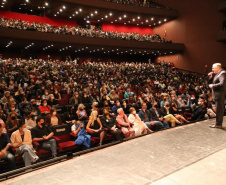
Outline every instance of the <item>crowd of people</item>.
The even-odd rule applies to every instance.
[[[150,0],[103,0],[105,1],[117,3],[122,4],[131,5],[140,6],[154,8],[166,8],[165,6],[158,4]]]
[[[19,58],[11,59],[0,59],[0,141],[0,160],[5,160],[9,162],[11,170],[16,168],[14,155],[22,155],[26,166],[38,162],[39,158],[35,153],[31,142],[38,142],[42,148],[52,151],[52,157],[58,156],[57,145],[52,127],[63,124],[69,124],[73,133],[79,135],[75,141],[75,145],[83,145],[88,148],[91,147],[91,137],[100,137],[99,145],[104,144],[106,134],[110,134],[114,136],[115,140],[123,141],[123,138],[141,135],[143,134],[170,128],[191,121],[215,117],[215,105],[208,87],[208,77],[204,75],[179,71],[171,64],[161,61],[156,64],[151,63],[127,62],[115,63],[110,60],[107,62],[96,61],[89,59],[82,63],[76,60],[65,60],[67,61],[54,60],[49,57],[45,60],[41,59],[32,59],[28,60]],[[64,112],[59,113],[57,108],[62,100],[66,101]],[[191,112],[187,115],[180,112],[180,108],[190,108]],[[15,149],[15,153],[9,153],[10,146]]]
[[[84,28],[80,26],[74,27],[65,25],[59,27],[53,26],[47,23],[33,22],[29,23],[28,21],[24,21],[20,19],[7,19],[3,17],[0,20],[0,26],[3,27],[15,29],[26,30],[43,32],[47,33],[51,33],[69,35],[75,35],[85,37],[101,38],[112,39],[128,40],[133,41],[139,41],[156,42],[160,42],[162,43],[167,42],[172,43],[172,41],[167,41],[163,38],[161,38],[159,34],[154,35],[148,34],[142,34],[130,32],[125,33],[127,32],[108,31],[104,32],[101,28],[102,27],[95,27],[95,29],[92,29]]]

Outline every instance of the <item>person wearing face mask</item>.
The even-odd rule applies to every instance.
[[[42,105],[39,106],[40,113],[46,115],[50,113],[51,109],[52,108],[48,105],[47,104],[47,100],[42,100]]]
[[[71,130],[73,133],[74,134],[78,136],[75,141],[75,144],[78,145],[83,145],[88,148],[90,148],[91,142],[91,136],[86,134],[85,126],[83,122],[74,120],[74,124],[71,126]]]
[[[10,112],[7,118],[6,125],[7,132],[10,134],[15,131],[18,127],[17,126],[18,121],[15,113],[11,112],[11,114]]]
[[[116,99],[115,104],[112,108],[112,112],[117,116],[118,115],[117,111],[120,107],[121,108],[120,102],[121,101],[117,100]]]
[[[55,99],[53,94],[50,94],[50,97],[48,101],[47,100],[48,105],[52,107],[53,106],[57,105],[58,103],[59,102]]]
[[[182,123],[178,120],[171,114],[170,113],[169,108],[170,110],[169,102],[167,102],[163,105],[165,106],[163,107],[160,109],[159,109],[155,106],[152,107],[155,109],[156,109],[155,112],[155,114],[153,114],[153,118],[154,120],[156,116],[157,119],[161,117],[165,119],[163,120],[166,121],[166,122],[171,124],[171,127],[175,127],[177,125],[175,124],[180,124]],[[157,110],[158,114],[156,112]]]
[[[12,103],[14,104],[10,104],[9,107],[8,112],[7,110],[6,114],[8,118],[9,113],[15,113],[17,118],[20,118],[21,117],[21,113],[20,113],[19,109],[16,108],[16,104]]]
[[[203,100],[205,99],[199,99],[198,105],[195,109],[192,115],[192,119],[193,121],[196,120],[204,119],[205,118],[205,114],[207,113],[208,104]]]
[[[133,124],[133,128],[135,131],[135,136],[142,135],[140,134],[152,133],[153,131],[149,129],[145,123],[141,120],[139,116],[136,112],[135,108],[133,107],[132,107],[129,109],[130,113],[128,118],[129,122]]]
[[[129,110],[130,107],[127,105],[127,101],[125,100],[123,100],[122,103],[122,107],[125,113],[125,114],[129,114],[130,113]]]
[[[38,116],[40,113],[40,111],[37,105],[37,103],[35,99],[32,99],[31,102],[31,111],[35,114],[33,115]]]
[[[70,98],[69,103],[71,105],[77,105],[79,101],[79,93],[77,92],[75,92],[73,97]]]
[[[45,124],[49,126],[54,126],[62,124],[62,120],[60,116],[59,115],[58,113],[57,115],[57,111],[54,107],[52,110],[51,108],[50,114],[45,117]]]
[[[76,112],[77,116],[80,121],[85,120],[89,119],[88,118],[85,108],[85,106],[83,104],[79,104],[78,109]]]
[[[31,106],[30,102],[28,102],[26,97],[24,97],[22,102],[20,103],[19,104],[19,108],[21,112],[22,117],[24,114],[25,113],[26,113],[31,110]]]
[[[57,100],[61,100],[61,94],[57,91],[59,90],[55,89],[53,94],[55,99]]]
[[[36,126],[36,115],[35,117],[34,112],[29,112],[28,111],[27,116],[25,119],[25,124],[28,130],[29,129],[30,130]]]
[[[18,125],[18,130],[14,131],[11,136],[10,141],[11,139],[11,146],[15,148],[16,149],[15,154],[15,155],[17,154],[22,155],[25,165],[25,167],[28,166],[32,165],[31,164],[36,162],[39,158],[35,153],[35,151],[32,144],[32,139],[30,130],[28,130],[26,129],[26,125],[25,123],[21,121]]]
[[[183,116],[178,113],[178,110],[175,103],[173,102],[172,102],[170,107],[169,110],[170,114],[174,115],[176,119],[180,121],[181,123],[185,123],[183,122],[188,123],[188,119],[187,121]]]
[[[182,96],[178,96],[177,102],[178,108],[185,107],[186,106],[184,100],[183,101]]]
[[[4,133],[3,132],[4,127],[3,127],[1,123],[0,126],[0,142],[1,140],[0,145],[0,160],[4,160],[8,162],[9,164],[10,170],[12,170],[16,169],[16,164],[14,155],[12,155],[9,151],[9,150],[11,146],[11,144],[8,134]],[[0,174],[1,172],[1,164],[0,166]]]
[[[31,132],[32,136],[32,141],[37,142],[39,143],[41,148],[48,150],[50,150],[52,152],[52,156],[55,157],[57,156],[57,145],[56,141],[53,137],[54,134],[50,126],[45,125],[44,120],[44,118],[40,117],[39,116],[36,120],[36,127],[32,128]]]
[[[50,96],[48,90],[45,90],[45,92],[43,96],[42,95],[42,100],[49,100]]]
[[[103,126],[103,127],[107,129],[107,133],[108,133],[112,135],[117,139],[115,140],[122,141],[123,141],[123,134],[121,130],[117,128],[117,123],[115,117],[109,115],[111,114],[109,112],[106,108],[105,110],[104,108],[103,113],[104,116],[100,119]]]

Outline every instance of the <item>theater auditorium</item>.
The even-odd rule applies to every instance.
[[[0,0],[0,185],[63,185],[221,185],[225,185],[226,161],[226,38],[226,0],[81,0]]]

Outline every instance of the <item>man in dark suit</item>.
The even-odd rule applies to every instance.
[[[212,90],[212,95],[214,100],[215,98],[216,110],[216,123],[212,125],[209,126],[212,128],[222,128],[223,119],[224,113],[224,109],[226,97],[226,71],[222,69],[222,67],[220,63],[214,63],[212,67],[212,72],[208,74],[210,78],[211,82],[210,82],[209,86]]]

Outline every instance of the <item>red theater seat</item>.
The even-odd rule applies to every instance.
[[[62,100],[58,100],[58,104],[64,106],[64,105],[68,105],[68,99],[60,99]]]
[[[53,138],[56,139],[58,146],[59,153],[60,152],[64,152],[72,150],[77,148],[80,146],[75,145],[75,144],[74,140],[71,140],[70,127],[69,125],[65,124],[64,125],[60,125],[52,127],[54,134]]]

